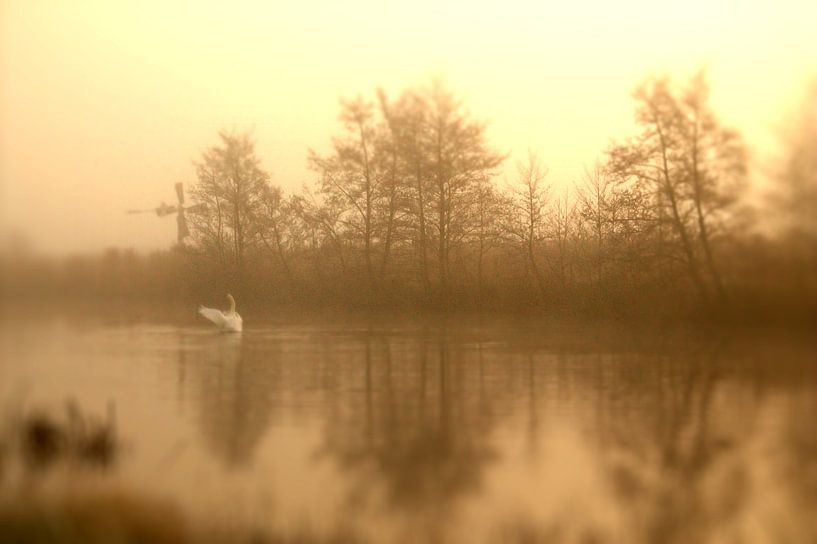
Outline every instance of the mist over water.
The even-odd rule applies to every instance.
[[[100,477],[103,482],[172,501],[201,531],[240,529],[268,538],[390,542],[612,541],[617,542],[808,542],[817,537],[810,519],[817,502],[817,440],[810,423],[817,414],[817,346],[811,338],[789,334],[717,334],[688,330],[656,332],[611,325],[495,317],[381,319],[305,317],[252,324],[242,335],[219,334],[197,326],[93,321],[67,316],[60,319],[39,318],[2,327],[1,397],[29,405],[58,406],[71,397],[90,413],[115,403],[117,428],[128,446],[116,473]],[[26,485],[11,463],[6,463],[2,500],[9,501]]]
[[[813,0],[656,2],[649,0],[606,2],[304,0],[296,3],[0,0],[0,544],[149,544],[817,543],[817,339],[817,3]]]

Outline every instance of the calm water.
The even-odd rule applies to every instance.
[[[182,326],[153,323],[123,324],[48,318],[3,325],[0,402],[59,405],[67,398],[76,398],[86,412],[104,413],[108,400],[115,402],[118,430],[127,442],[126,452],[112,478],[125,487],[172,499],[194,520],[252,528],[262,534],[352,538],[382,542],[817,542],[817,349],[801,338],[626,331],[607,326],[476,318],[417,320],[304,318],[249,325],[243,335],[221,335],[192,320]]]

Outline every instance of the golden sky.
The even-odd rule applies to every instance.
[[[302,0],[298,2],[69,0],[0,0],[0,232],[22,232],[38,250],[66,253],[119,246],[147,249],[169,247],[176,237],[173,218],[124,215],[124,209],[174,201],[173,182],[194,180],[193,159],[216,140],[219,128],[254,128],[258,153],[275,182],[290,192],[315,178],[306,168],[307,148],[324,149],[337,128],[338,97],[372,92],[379,85],[392,93],[439,76],[463,99],[476,117],[490,121],[489,137],[498,149],[511,154],[506,173],[512,176],[514,159],[535,148],[549,167],[554,186],[569,186],[599,157],[610,138],[626,136],[632,130],[630,90],[649,73],[667,73],[683,79],[701,66],[709,70],[713,103],[725,121],[743,130],[756,158],[767,156],[776,128],[817,69],[817,0],[738,1],[692,0],[676,2],[648,0],[586,1],[466,1]]]

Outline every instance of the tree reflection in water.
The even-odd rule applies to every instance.
[[[214,336],[197,338],[179,361],[181,388],[198,406],[203,443],[228,467],[257,465],[253,452],[259,449],[271,464],[293,444],[262,442],[263,435],[285,419],[318,432],[307,465],[327,476],[322,486],[342,494],[339,531],[384,541],[530,541],[535,542],[610,541],[643,542],[814,541],[809,517],[817,499],[817,440],[810,423],[817,412],[815,367],[806,361],[809,350],[778,355],[731,342],[680,337],[647,342],[623,341],[624,349],[603,339],[584,338],[580,347],[553,338],[519,337],[446,323],[405,328],[368,325],[280,332],[271,336]],[[255,485],[281,486],[270,479]]]
[[[349,367],[349,388],[337,396],[337,406],[328,411],[320,456],[334,459],[354,482],[347,506],[353,511],[377,510],[382,506],[394,513],[411,512],[414,533],[435,539],[459,496],[477,491],[481,475],[494,455],[489,437],[493,423],[484,384],[472,384],[463,353],[448,342],[445,329],[433,331],[423,327],[415,339],[394,338],[368,328],[353,340],[361,346],[362,358]]]

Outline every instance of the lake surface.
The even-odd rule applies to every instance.
[[[635,330],[607,325],[473,317],[410,319],[327,317],[249,321],[242,335],[221,335],[188,318],[181,323],[93,321],[65,317],[28,319],[3,325],[0,371],[0,403],[59,406],[68,398],[76,399],[84,411],[103,414],[110,400],[115,404],[117,428],[127,447],[110,479],[127,488],[166,498],[181,507],[194,523],[246,527],[259,534],[316,540],[397,542],[816,542],[817,498],[817,347],[802,336]]]

